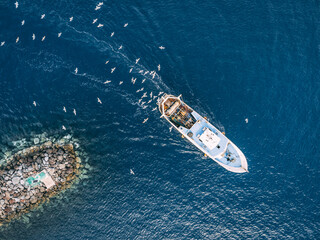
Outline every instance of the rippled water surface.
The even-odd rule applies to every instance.
[[[89,156],[89,162],[93,169],[89,177],[32,213],[29,218],[16,221],[0,231],[0,239],[248,239],[320,239],[320,186],[319,182],[320,144],[320,69],[320,7],[318,1],[195,1],[107,0],[99,10],[94,10],[99,1],[20,1],[17,10],[13,1],[0,1],[0,42],[6,41],[0,49],[0,133],[2,145],[29,135],[43,132],[63,134],[62,125],[79,140]],[[202,155],[196,148],[185,141],[174,131],[170,132],[168,123],[161,119],[158,111],[152,111],[156,102],[142,105],[138,101],[144,93],[157,94],[161,91],[183,96],[186,103],[205,116],[229,137],[247,156],[250,174],[236,174],[227,171]],[[156,70],[160,63],[161,69],[154,78],[138,72]],[[132,77],[137,78],[135,85],[130,82]],[[144,86],[143,92],[135,92]],[[33,32],[37,39],[31,40]],[[67,110],[65,114],[62,109],[64,105]],[[97,103],[98,96],[103,104]],[[148,117],[148,123],[141,124]]]

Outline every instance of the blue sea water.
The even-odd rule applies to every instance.
[[[320,6],[319,1],[274,1],[225,0],[219,1],[202,1],[106,0],[100,10],[94,11],[99,1],[86,0],[36,1],[21,0],[16,10],[14,1],[2,0],[0,4],[0,42],[6,41],[0,49],[0,133],[2,145],[35,133],[65,134],[61,125],[80,140],[89,157],[89,163],[94,168],[89,177],[33,213],[28,222],[19,220],[0,230],[0,239],[243,239],[320,239],[320,123]],[[229,172],[204,156],[196,148],[185,141],[174,131],[170,132],[168,123],[161,119],[158,111],[151,111],[156,105],[154,101],[144,109],[138,102],[143,92],[157,94],[161,91],[177,95],[182,94],[186,103],[205,116],[231,139],[247,156],[250,174],[238,174]],[[149,75],[143,76],[139,71],[156,70],[159,63],[162,67],[154,79]],[[138,78],[135,86],[130,82],[132,77]],[[67,114],[62,111],[63,105],[67,108]],[[107,80],[112,80],[110,84],[102,84]],[[149,118],[147,123],[141,124],[145,118]],[[96,28],[99,23],[103,24],[103,28]],[[33,101],[37,101],[37,108],[32,105]],[[40,19],[41,14],[46,14],[45,19]],[[143,86],[145,91],[136,93]],[[71,112],[74,108],[77,112],[76,116]],[[37,39],[31,40],[34,32]],[[114,74],[109,72],[115,66]],[[80,71],[74,73],[76,66]],[[103,104],[97,102],[98,96]],[[96,17],[97,23],[91,24]]]

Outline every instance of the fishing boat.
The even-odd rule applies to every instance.
[[[182,101],[181,95],[177,97],[169,94],[165,94],[160,98],[158,100],[158,105],[161,117],[167,120],[176,130],[182,134],[182,137],[187,139],[207,156],[229,171],[239,173],[248,172],[248,166],[246,158],[240,149],[233,143],[221,132],[215,127],[204,117],[203,117]]]

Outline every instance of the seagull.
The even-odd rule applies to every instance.
[[[96,23],[98,19],[97,18],[93,20],[92,24]]]
[[[116,67],[115,67],[111,69],[111,73],[113,73],[115,71]]]
[[[73,20],[73,16],[69,18],[69,21],[72,22]]]
[[[158,96],[154,95],[153,98],[153,100]]]
[[[163,94],[163,92],[159,92],[158,96],[161,96],[159,95]]]
[[[109,63],[109,60],[108,60],[104,63],[107,64]]]
[[[102,6],[103,4],[103,2],[99,2],[97,6]]]
[[[145,79],[143,79],[142,82],[143,83],[147,80]]]
[[[152,78],[153,80],[155,77],[156,73],[153,73]]]
[[[135,174],[133,170],[131,168],[130,170],[130,174],[133,175]]]
[[[111,35],[112,38],[114,36],[114,32],[112,32]]]
[[[62,32],[58,33],[58,38],[60,38],[62,33],[60,33]]]
[[[65,113],[66,111],[66,107],[64,105],[63,110]]]
[[[170,132],[171,132],[173,128],[173,126],[172,126],[169,128]]]
[[[112,81],[108,80],[103,83],[106,84],[107,84],[111,82]]]
[[[142,100],[143,99],[139,99],[138,103],[140,104]]]
[[[119,85],[123,84],[123,81],[121,81],[120,80]]]
[[[34,33],[33,32],[32,39],[32,40],[36,40],[34,39],[36,38]]]
[[[148,120],[148,118],[147,118],[145,119],[144,119],[143,123],[142,121],[143,124],[147,122]]]
[[[46,37],[47,36],[43,36],[42,40],[40,41],[44,41]]]
[[[66,130],[66,128],[63,124],[62,126],[62,129],[65,130]]]
[[[149,72],[150,71],[145,71],[144,75],[148,74]]]
[[[140,70],[139,73],[143,73],[143,70]]]
[[[18,8],[19,4],[17,1],[14,3],[16,8]]]
[[[22,20],[21,25],[23,26],[25,22],[25,20]]]
[[[128,23],[126,23],[125,22],[124,27],[127,27],[128,25]]]
[[[152,99],[150,99],[147,103],[147,104],[151,103]]]
[[[41,17],[41,19],[44,19],[45,18],[45,14],[42,14]]]
[[[100,98],[97,98],[98,103],[102,104],[102,100],[101,102]]]
[[[33,100],[33,104],[36,108],[37,104],[35,101],[34,102]]]
[[[166,48],[164,46],[160,46],[159,48],[160,50],[164,50]]]
[[[151,99],[153,94],[153,93],[151,91],[150,96]]]
[[[16,42],[17,44],[19,41],[19,37],[17,37]]]
[[[74,115],[76,115],[76,109],[73,110]]]
[[[157,67],[158,67],[158,71],[162,70],[161,69],[160,63]]]
[[[1,46],[4,46],[5,42],[4,40],[2,43],[1,41]]]
[[[246,117],[245,122],[248,123],[248,118],[247,119]]]
[[[141,98],[147,97],[147,92],[145,92]]]
[[[121,50],[123,47],[121,44],[118,50]]]
[[[129,71],[129,73],[131,73],[133,69],[132,67]]]
[[[158,108],[156,107],[151,110],[154,111]]]
[[[104,26],[103,24],[100,24],[96,27],[100,28]]]
[[[137,79],[132,77],[131,81],[134,85]]]
[[[137,64],[139,62],[140,58],[136,59],[135,63]]]
[[[74,71],[76,75],[78,72],[78,68],[74,68],[76,69]]]
[[[98,6],[96,6],[95,10],[97,11],[98,10],[102,7]]]
[[[143,106],[145,103],[146,102],[141,102],[141,106]],[[141,98],[141,100],[142,100],[142,99]]]

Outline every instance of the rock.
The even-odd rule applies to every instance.
[[[34,144],[39,144],[40,141],[39,138],[34,138]]]
[[[59,155],[58,158],[59,161],[62,161],[63,160],[63,156]]]
[[[6,192],[5,195],[5,200],[9,200],[10,199],[10,195],[9,192]]]
[[[32,197],[30,201],[33,205],[34,204],[37,202],[37,199],[34,197]]]
[[[22,180],[20,180],[20,184],[23,185],[25,184],[25,182],[22,178]]]
[[[42,192],[42,193],[46,191],[46,188],[42,187],[40,187],[40,192]]]
[[[52,142],[50,141],[48,141],[43,144],[47,147],[51,147],[52,146]]]
[[[14,199],[10,199],[9,202],[10,206],[11,205],[15,203],[15,200]]]
[[[12,183],[15,185],[19,184],[20,180],[20,178],[19,177],[16,177],[12,178]]]
[[[65,169],[65,164],[60,164],[58,165],[59,169],[63,170],[61,169]]]

